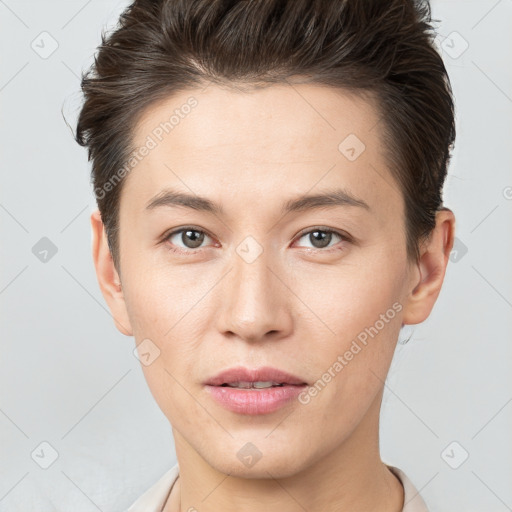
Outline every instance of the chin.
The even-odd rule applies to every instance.
[[[285,478],[293,476],[304,469],[307,465],[307,461],[298,458],[297,453],[302,454],[300,449],[291,451],[289,446],[283,445],[281,450],[277,449],[268,449],[269,453],[265,454],[265,447],[258,452],[249,443],[235,452],[233,457],[230,454],[231,450],[222,450],[221,453],[213,453],[211,457],[204,457],[207,462],[217,471],[234,477],[252,479]]]

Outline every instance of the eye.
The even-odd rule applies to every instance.
[[[173,252],[182,253],[194,253],[204,248],[203,243],[208,239],[213,240],[205,231],[191,226],[189,226],[173,231],[164,237],[163,242],[169,242],[170,248]],[[300,233],[298,240],[304,238],[311,244],[310,249],[326,252],[330,252],[329,247],[334,248],[339,241],[350,241],[349,237],[329,228],[320,227],[316,227]],[[342,250],[343,246],[338,249]]]
[[[349,241],[349,238],[334,230],[327,228],[320,227],[316,227],[299,235],[299,240],[304,238],[313,245],[309,248],[315,249],[322,250],[326,248],[335,246],[337,241]],[[334,245],[330,245],[334,240]]]
[[[202,249],[201,244],[207,239],[212,239],[209,235],[203,231],[192,227],[186,227],[174,231],[167,235],[163,240],[168,242],[175,247],[171,247],[172,250],[178,252],[192,252],[196,249]]]

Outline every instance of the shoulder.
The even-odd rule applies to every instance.
[[[397,477],[401,482],[404,489],[404,506],[401,512],[429,512],[424,501],[418,491],[404,472],[398,468],[393,466],[387,465],[387,466]]]
[[[160,479],[148,489],[125,511],[127,512],[160,512],[179,474],[179,466],[176,464],[159,478]]]

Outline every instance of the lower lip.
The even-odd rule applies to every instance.
[[[305,385],[285,385],[276,387],[261,389],[245,389],[233,388],[226,386],[215,386],[205,385],[206,389],[217,402],[228,410],[241,414],[254,415],[271,413],[280,409],[295,399],[307,386]]]

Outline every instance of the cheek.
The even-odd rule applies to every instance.
[[[185,398],[179,383],[190,384],[191,376],[196,374],[197,361],[202,357],[202,343],[209,334],[204,331],[211,324],[205,311],[208,301],[208,292],[215,282],[214,275],[210,278],[203,276],[196,279],[191,271],[185,272],[169,267],[164,268],[155,266],[146,269],[141,265],[134,265],[127,280],[125,294],[126,305],[137,344],[149,339],[155,344],[158,356],[150,366],[142,365],[145,376],[152,393],[160,407],[165,410]]]
[[[400,314],[405,274],[403,270],[405,263],[401,265],[400,260],[381,254],[361,261],[342,263],[338,266],[320,269],[314,273],[304,273],[294,281],[295,290],[303,302],[317,317],[314,324],[320,327],[326,333],[326,340],[350,340],[380,320],[383,314],[385,325],[384,331],[390,331],[389,324],[394,327]],[[309,313],[305,322],[301,327],[308,330]],[[377,327],[381,330],[381,321]],[[297,303],[302,310],[304,307]]]
[[[321,382],[330,381],[323,400],[342,402],[349,408],[365,407],[365,398],[371,399],[382,385],[393,356],[401,324],[401,297],[403,277],[400,261],[381,256],[357,265],[341,266],[321,280],[312,278],[302,280],[299,297],[309,297],[308,305],[318,318],[303,318],[297,330],[304,333],[311,332],[312,325],[319,326],[323,335],[317,335],[316,350],[307,353]],[[325,282],[324,286],[319,289],[318,282]],[[353,402],[357,396],[360,404]]]
[[[189,269],[184,270],[170,265],[164,267],[160,265],[147,265],[142,260],[139,264],[135,263],[130,269],[127,264],[125,292],[125,301],[136,339],[153,336],[164,340],[173,336],[175,332],[183,329],[183,325],[190,327],[191,318],[197,314],[196,309],[201,310],[201,297],[207,294],[214,276],[196,275]]]

